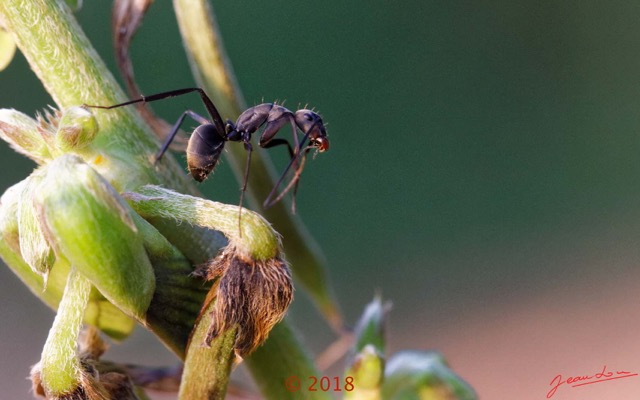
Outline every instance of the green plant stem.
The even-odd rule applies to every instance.
[[[83,317],[91,289],[91,283],[72,267],[68,277],[63,297],[57,314],[42,352],[41,371],[42,381],[48,394],[58,396],[73,392],[80,384],[81,367],[76,349],[77,340],[82,324]]]
[[[243,255],[257,261],[268,260],[278,255],[280,243],[278,235],[264,218],[258,214],[247,210],[242,214],[242,229],[245,233],[240,235],[238,229],[238,208],[233,206],[171,191],[161,187],[148,185],[141,188],[135,193],[126,193],[125,197],[136,211],[139,214],[146,218],[158,218],[173,219],[195,225],[221,231],[228,232],[227,236],[230,245]]]
[[[230,61],[226,54],[220,33],[209,2],[197,0],[174,0],[174,7],[193,75],[199,84],[207,84],[207,93],[211,97],[222,116],[236,117],[245,109],[245,102],[234,75]],[[202,69],[201,66],[209,66]]]
[[[221,400],[225,397],[229,376],[234,359],[234,353],[227,350],[234,347],[236,330],[232,329],[225,332],[215,340],[219,345],[204,346],[212,320],[215,301],[208,301],[200,314],[200,318],[196,323],[188,348],[182,376],[178,400],[202,399]],[[215,287],[211,293],[215,294]]]
[[[274,224],[275,229],[285,238],[284,248],[296,280],[304,286],[324,316],[336,331],[342,330],[342,317],[337,303],[329,286],[326,270],[326,260],[318,245],[299,218],[291,215],[286,202],[280,202],[266,210],[262,206],[262,200],[267,197],[276,180],[275,168],[268,155],[262,148],[256,148],[252,155],[251,171],[246,196],[254,210],[258,211]],[[221,37],[210,4],[205,0],[174,0],[174,6],[187,53],[196,82],[210,95],[222,114],[223,118],[236,118],[246,108],[223,46]],[[247,153],[242,146],[228,146],[230,163],[239,182],[243,179]]]

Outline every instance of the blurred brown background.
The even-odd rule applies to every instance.
[[[298,212],[325,250],[337,295],[349,320],[353,322],[377,290],[394,303],[388,331],[391,351],[409,348],[437,349],[484,399],[544,399],[555,376],[593,375],[603,369],[640,372],[638,293],[640,289],[640,218],[640,113],[640,4],[629,1],[537,1],[489,1],[323,2],[214,2],[226,44],[248,104],[284,98],[289,109],[308,104],[315,107],[328,123],[332,149],[307,165],[298,197]],[[6,267],[0,270],[0,385],[3,399],[29,398],[28,369],[38,358],[54,314],[33,297]],[[141,87],[146,94],[193,85],[169,2],[154,3],[131,49]],[[0,76],[0,105],[32,114],[51,102],[21,55]],[[640,376],[573,388],[561,387],[553,399],[637,399],[640,394]],[[77,16],[101,54],[115,72],[110,39],[110,2],[88,2]],[[163,365],[174,359],[140,329],[129,342],[111,347],[110,357],[137,363]],[[318,352],[332,340],[330,333],[300,290],[290,316],[311,348]],[[26,176],[34,165],[0,143],[0,186],[2,190]],[[202,188],[210,198],[236,203],[238,186],[225,163]],[[183,97],[153,107],[171,122],[185,109],[200,107],[196,98]]]

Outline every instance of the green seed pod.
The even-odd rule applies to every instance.
[[[144,316],[153,295],[155,280],[153,270],[144,248],[142,240],[130,215],[130,209],[108,182],[77,156],[63,155],[47,165],[46,174],[33,200],[39,216],[41,227],[57,256],[65,259],[82,274],[109,300],[127,313],[140,318]]]
[[[54,309],[58,307],[66,283],[69,270],[68,263],[56,263],[47,276],[46,286],[42,275],[34,271],[24,260],[21,253],[21,240],[18,225],[18,210],[22,202],[22,195],[29,180],[24,180],[9,188],[0,198],[0,256],[6,264],[34,294],[50,307]],[[90,301],[84,313],[84,321],[89,324],[94,325],[114,339],[121,340],[130,334],[135,325],[134,320],[125,315],[94,288],[90,296]]]

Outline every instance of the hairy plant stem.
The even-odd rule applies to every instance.
[[[179,400],[200,399],[221,400],[225,398],[229,375],[235,357],[233,352],[226,351],[229,347],[233,348],[236,333],[235,329],[225,331],[219,339],[225,346],[213,346],[209,347],[204,345],[212,320],[215,300],[212,296],[208,296],[190,340],[190,344],[186,356],[179,394]],[[210,293],[215,294],[215,286]]]
[[[76,355],[77,339],[81,329],[83,317],[91,289],[91,282],[75,270],[75,268],[70,269],[63,297],[57,314],[42,353],[41,369],[42,381],[47,383],[45,390],[48,395],[59,396],[73,392],[80,384],[81,365]]]

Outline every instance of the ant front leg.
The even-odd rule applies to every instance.
[[[300,149],[296,148],[297,152],[294,151],[290,143],[286,139],[280,138],[275,138],[264,144],[262,147],[266,149],[281,145],[286,145],[290,156],[290,162],[281,175],[262,205],[267,208],[278,202],[290,190],[292,185],[294,189],[292,195],[292,213],[296,213],[296,197],[299,181],[299,175],[304,164],[304,157],[302,160],[302,164],[298,164],[298,157]],[[271,200],[277,192],[278,188],[284,180],[288,171],[293,167],[296,172],[294,176],[283,192],[278,195],[275,200]]]
[[[294,188],[293,194],[292,205],[292,213],[295,214],[296,212],[296,196],[299,182],[306,159],[307,152],[312,148],[308,147],[303,150],[301,161],[299,162],[298,166],[295,170],[294,175],[289,183],[283,190],[275,199],[268,203],[267,202],[270,197],[275,193],[275,190],[272,191],[267,200],[265,200],[266,207],[269,207],[274,204],[281,200],[292,187]],[[278,187],[284,176],[283,175],[274,188],[274,189]],[[290,163],[288,169],[294,163]]]

